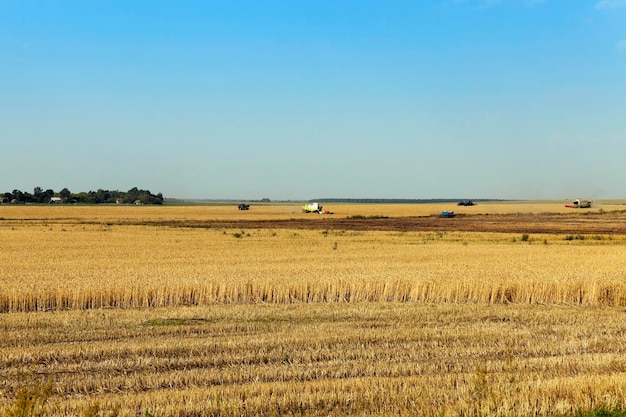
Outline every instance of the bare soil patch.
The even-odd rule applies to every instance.
[[[159,222],[173,227],[191,227],[261,229],[299,229],[381,231],[452,231],[475,232],[516,233],[575,234],[626,234],[626,215],[622,214],[589,213],[568,215],[556,214],[496,214],[458,215],[453,218],[441,218],[436,216],[418,217],[403,217],[343,218],[328,216],[305,219],[255,220],[215,220],[201,221],[187,220]]]

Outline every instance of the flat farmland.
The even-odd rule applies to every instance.
[[[486,203],[469,208],[446,204],[394,205],[327,204],[333,215],[303,214],[297,204],[252,205],[250,211],[238,211],[235,205],[161,206],[0,206],[0,329],[0,409],[11,415],[27,391],[45,387],[45,415],[288,415],[565,415],[601,407],[623,409],[626,405],[626,228],[621,204],[606,204],[583,210],[565,209],[564,202]],[[443,210],[454,210],[458,215],[450,220],[436,217]]]

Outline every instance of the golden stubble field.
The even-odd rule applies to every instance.
[[[10,414],[33,383],[51,387],[44,415],[189,415],[553,415],[600,407],[626,407],[626,283],[626,237],[616,234],[581,236],[453,232],[412,232],[212,227],[170,227],[168,221],[306,218],[297,205],[253,206],[249,212],[239,212],[231,206],[97,207],[0,206],[0,330],[0,409]],[[487,204],[465,208],[442,205],[335,205],[334,216],[427,216],[446,209],[475,214],[562,212],[561,203],[529,203],[525,204]]]
[[[271,219],[302,218],[311,219],[311,215],[302,212],[301,207],[304,203],[251,203],[250,211],[238,211],[236,203],[226,204],[147,206],[122,205],[60,206],[38,205],[20,206],[0,205],[0,216],[9,219],[49,219],[53,220],[111,222],[126,220],[207,220]],[[353,216],[427,216],[439,213],[444,210],[454,211],[460,214],[547,213],[572,213],[572,209],[564,207],[570,200],[556,201],[526,202],[486,202],[471,206],[458,206],[452,203],[400,204],[371,204],[325,203],[324,207],[340,217]],[[602,210],[606,211],[626,209],[626,201],[608,200],[595,203],[591,211]]]

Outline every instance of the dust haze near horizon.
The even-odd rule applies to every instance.
[[[0,191],[68,188],[73,192],[137,187],[175,198],[296,200],[314,198],[497,198],[502,199],[625,198],[623,182],[626,172],[626,1],[614,0],[568,2],[552,0],[511,0],[367,1],[266,2],[134,1],[24,1],[4,1],[0,6]]]

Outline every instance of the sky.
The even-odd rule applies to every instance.
[[[626,0],[389,0],[243,1],[83,0],[0,0],[0,191],[67,188],[74,192],[102,189],[126,191],[134,186],[174,198],[304,200],[319,198],[400,198],[605,199],[626,197]]]

